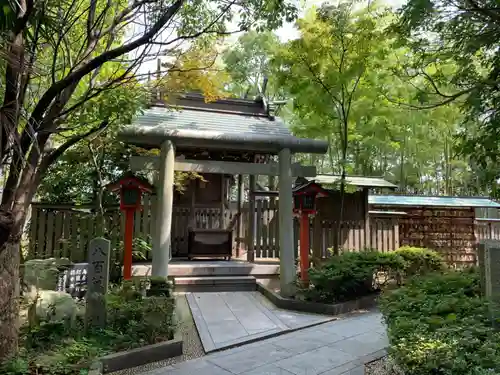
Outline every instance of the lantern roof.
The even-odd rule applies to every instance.
[[[318,184],[314,181],[309,181],[307,182],[293,187],[292,191],[293,195],[299,195],[316,194],[317,197],[325,197],[329,195],[329,192],[320,185]]]
[[[132,171],[127,171],[116,181],[112,183],[106,185],[105,188],[109,190],[114,192],[120,190],[123,186],[134,187],[140,188],[139,189],[144,192],[151,193],[155,188],[145,179],[136,175]]]

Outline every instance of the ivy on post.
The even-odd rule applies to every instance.
[[[110,242],[110,241],[104,238],[96,238],[90,241],[88,256],[87,286],[86,305],[86,322],[88,328],[105,328],[106,322],[106,308],[105,295],[108,289],[109,279]]]

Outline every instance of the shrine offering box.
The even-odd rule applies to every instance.
[[[188,244],[188,258],[191,259],[197,257],[222,257],[228,260],[231,260],[232,250],[232,232],[224,229],[192,229],[189,231]]]

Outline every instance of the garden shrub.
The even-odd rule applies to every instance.
[[[309,300],[330,302],[337,301],[343,301],[372,293],[374,289],[373,281],[375,272],[378,267],[378,261],[379,253],[375,252],[353,252],[331,257],[328,261],[318,268],[313,268],[309,270],[309,275],[311,287],[304,291],[305,298]]]
[[[26,375],[30,374],[47,375],[81,375],[86,373],[93,360],[98,357],[118,351],[125,350],[172,339],[175,330],[174,317],[175,304],[173,298],[161,296],[146,297],[142,286],[129,281],[114,287],[106,294],[107,310],[107,320],[105,330],[87,330],[83,316],[79,315],[74,319],[64,319],[56,322],[53,316],[58,316],[57,311],[58,306],[54,306],[55,314],[39,321],[34,325],[25,324],[21,329],[20,342],[21,349],[17,357],[6,363],[0,364],[0,374],[13,375]]]
[[[441,271],[445,269],[445,264],[443,258],[435,251],[429,249],[416,247],[404,246],[391,253],[392,254],[398,255],[403,258],[404,263],[402,271],[403,272],[402,276],[405,278],[411,277],[417,275],[423,275],[430,272],[437,271]]]
[[[174,331],[174,324],[173,320],[175,304],[173,298],[162,296],[152,296],[145,298],[142,291],[130,282],[125,282],[120,286],[107,295],[107,329],[119,332],[125,336],[131,337],[139,343],[146,344],[150,344],[167,340],[172,339]]]
[[[436,374],[445,375],[463,375],[494,374],[500,372],[500,334],[494,330],[490,319],[488,302],[480,296],[479,277],[477,271],[473,269],[459,271],[449,271],[442,273],[434,273],[413,278],[400,288],[384,292],[379,301],[379,305],[387,324],[390,343],[390,355],[405,374],[420,375]]]
[[[354,252],[346,252],[328,259],[320,266],[309,270],[310,286],[306,289],[302,289],[298,292],[307,300],[332,303],[355,299],[375,292],[390,283],[400,285],[406,279],[413,276],[444,269],[442,258],[434,251],[427,249],[404,247],[396,251],[383,253],[374,251]]]

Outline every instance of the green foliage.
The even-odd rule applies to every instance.
[[[143,292],[131,283],[125,282],[116,290],[111,292],[107,299],[108,320],[106,328],[119,333],[126,337],[133,337],[140,344],[149,344],[167,340],[173,338],[174,328],[173,316],[174,310],[174,302],[172,298],[168,297],[152,296],[147,298],[143,296]]]
[[[156,295],[157,296],[164,296],[168,297],[171,296],[173,288],[173,282],[170,281],[163,277],[152,277],[149,279],[150,287],[147,291],[147,295],[150,296]]]
[[[266,91],[266,96],[272,100],[279,95],[275,80],[270,68],[270,60],[273,54],[279,47],[280,42],[277,36],[270,31],[264,32],[249,31],[238,38],[238,42],[229,48],[224,53],[223,58],[226,70],[232,79],[227,88],[231,95],[242,98],[251,98],[262,94],[264,79],[268,79]]]
[[[331,144],[326,156],[302,156],[304,162],[316,165],[320,172],[341,174],[343,165],[349,175],[382,176],[399,185],[400,189],[408,193],[443,194],[468,194],[471,189],[476,187],[477,173],[472,173],[468,158],[457,155],[456,148],[459,142],[455,137],[463,118],[458,104],[421,111],[398,103],[407,104],[418,90],[409,82],[398,78],[397,74],[401,69],[402,60],[418,61],[408,48],[395,43],[395,35],[387,32],[387,26],[396,18],[395,14],[371,2],[367,7],[356,10],[356,6],[345,4],[337,6],[323,6],[316,11],[312,10],[303,18],[298,21],[300,35],[298,39],[285,43],[271,52],[271,75],[279,88],[280,96],[288,97],[293,106],[281,112],[291,124],[295,134],[299,136],[326,139]],[[347,146],[345,161],[342,152],[346,142]],[[347,132],[340,126],[347,121]]]
[[[393,252],[396,256],[400,256],[403,260],[402,277],[406,279],[413,276],[426,274],[435,271],[441,271],[445,269],[445,265],[442,257],[435,251],[423,248],[404,246]]]
[[[107,308],[107,321],[105,330],[86,330],[84,319],[80,317],[76,320],[48,321],[42,320],[35,326],[23,325],[21,332],[22,348],[18,356],[7,362],[0,365],[0,373],[8,375],[22,375],[36,373],[42,375],[76,375],[86,371],[96,358],[110,353],[155,343],[172,339],[175,330],[174,317],[174,300],[163,296],[145,297],[143,291],[143,282],[126,282],[119,286],[112,288],[106,296]]]
[[[496,180],[499,176],[498,159],[500,152],[497,140],[500,123],[499,103],[500,57],[499,49],[500,33],[500,13],[497,0],[474,1],[464,0],[453,1],[449,0],[408,0],[401,9],[400,14],[393,26],[399,38],[398,43],[409,47],[413,56],[410,60],[402,60],[403,66],[400,73],[418,89],[412,99],[418,102],[424,97],[429,106],[446,105],[453,101],[462,108],[466,116],[461,122],[459,151],[471,159],[472,168],[480,167],[475,186],[470,186],[477,192],[482,190],[493,194],[498,188]]]
[[[123,241],[119,241],[117,248],[112,249],[113,258],[110,267],[110,282],[113,284],[120,284],[123,280],[122,268],[123,264],[124,254],[124,245]],[[133,262],[139,262],[147,260],[149,255],[152,250],[152,237],[148,235],[144,237],[140,236],[133,239],[132,244],[132,256]]]
[[[349,252],[338,256],[334,256],[318,269],[309,269],[309,276],[312,286],[304,292],[306,299],[311,300],[325,302],[345,301],[357,298],[361,296],[367,295],[375,291],[373,283],[374,279],[374,274],[377,268],[379,254],[375,252]]]
[[[12,0],[0,6],[0,41],[6,46],[4,55],[23,49],[25,54],[3,59],[0,65],[0,80],[10,79],[13,85],[0,84],[0,93],[11,108],[1,112],[4,125],[13,134],[4,134],[1,153],[3,159],[12,161],[9,171],[13,173],[22,163],[11,155],[19,152],[18,159],[26,161],[32,148],[51,151],[31,156],[29,168],[38,170],[35,176],[23,183],[12,181],[6,190],[15,192],[18,188],[31,199],[40,181],[45,180],[39,196],[46,201],[72,201],[88,203],[89,199],[96,200],[96,181],[105,182],[117,172],[109,164],[126,159],[127,153],[121,151],[115,135],[119,127],[127,124],[142,109],[150,98],[147,85],[142,84],[143,74],[136,74],[138,67],[146,60],[151,60],[154,53],[180,63],[176,68],[189,70],[196,65],[196,74],[192,71],[185,73],[204,88],[211,85],[207,77],[220,77],[208,66],[195,63],[210,60],[209,56],[193,54],[200,40],[211,40],[213,35],[225,35],[228,22],[234,21],[245,30],[281,27],[283,21],[292,21],[297,15],[296,6],[288,1],[246,1],[244,5],[217,0],[210,1],[142,2],[115,1],[112,7],[106,0],[95,0],[86,12],[81,10],[88,5],[82,1],[67,2],[57,1],[38,3],[28,9],[29,13],[22,22],[14,23],[17,13],[23,14],[26,9],[18,10],[21,4]],[[169,66],[166,80],[172,78],[178,82],[172,90],[194,88],[179,72]],[[88,143],[112,153],[112,157],[97,155],[96,160],[89,157]],[[139,20],[143,26],[132,38],[125,37],[125,31]],[[150,46],[160,38],[164,48],[151,53]],[[19,34],[19,48],[14,46],[12,40]],[[107,171],[99,177],[99,169],[94,163]],[[181,48],[173,47],[182,40],[186,41]],[[169,29],[175,29],[174,36],[163,31]],[[22,139],[23,147],[14,147]],[[69,154],[57,161],[69,149]],[[19,25],[22,30],[12,30]],[[37,138],[32,134],[44,134]]]
[[[378,303],[387,323],[390,342],[390,354],[404,373],[416,375],[438,374],[451,375],[498,373],[500,369],[500,334],[493,329],[489,315],[489,305],[480,295],[479,277],[475,268],[462,271],[451,271],[443,273],[433,273],[411,279],[406,285],[398,289],[384,292]]]
[[[307,300],[330,303],[355,299],[378,291],[384,286],[391,284],[400,285],[413,276],[427,273],[444,269],[443,261],[437,253],[428,249],[406,247],[394,252],[382,253],[374,251],[356,252],[346,252],[328,259],[321,266],[308,270],[311,284],[309,288],[300,291]]]

